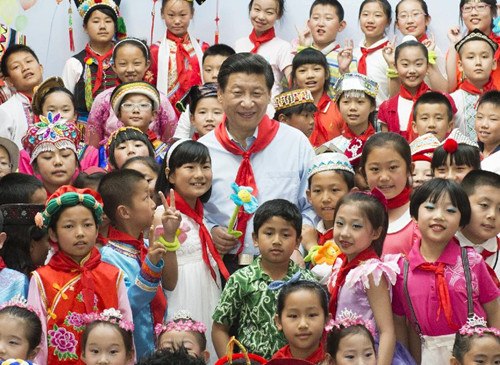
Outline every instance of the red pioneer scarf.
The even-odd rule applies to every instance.
[[[468,79],[465,79],[459,87],[461,89],[471,94],[476,95],[482,95],[483,93],[491,90],[495,90],[494,82],[493,81],[492,77],[490,77],[487,83],[484,85],[482,90],[473,85]]]
[[[332,228],[323,233],[318,232],[318,245],[322,245],[321,246],[325,243],[330,240],[333,240],[333,228]]]
[[[0,271],[5,268],[7,268],[6,264],[5,263],[5,262],[1,256],[0,258]]]
[[[395,209],[400,207],[406,204],[410,201],[410,196],[412,191],[410,187],[409,186],[405,186],[405,188],[396,196],[387,200],[387,209]]]
[[[256,33],[255,29],[253,29],[249,37],[250,41],[252,42],[254,46],[252,50],[249,52],[253,53],[257,53],[259,48],[262,44],[267,42],[275,38],[275,32],[274,27],[272,27],[259,36]]]
[[[313,131],[310,135],[309,140],[313,146],[317,147],[329,140],[329,134],[326,128],[321,122],[320,115],[325,110],[329,103],[331,103],[331,99],[325,91],[319,101],[317,105],[317,110],[314,114],[315,123]]]
[[[318,347],[311,355],[304,359],[305,360],[313,364],[318,364],[323,361],[325,357],[325,353],[323,344],[321,339]],[[272,359],[295,359],[291,352],[289,344],[279,350],[273,355]]]
[[[111,49],[103,55],[96,54],[93,50],[88,43],[85,48],[86,54],[86,59],[89,58],[94,59],[97,63],[97,67],[98,67],[95,80],[94,85],[92,89],[92,94],[95,95],[95,94],[102,84],[104,73],[104,62],[111,59],[112,55],[113,49]]]
[[[413,131],[412,127],[413,117],[413,110],[415,103],[420,96],[427,92],[431,90],[428,85],[423,81],[419,86],[414,95],[409,92],[404,85],[401,85],[399,94],[402,98],[413,101],[413,103],[408,122],[406,131],[407,133],[407,139],[410,143],[412,141],[417,137]]]
[[[367,64],[366,62],[367,56],[385,47],[389,42],[390,41],[386,41],[384,42],[378,46],[371,48],[360,47],[362,55],[359,60],[358,63],[358,72],[362,74],[367,75]]]
[[[371,137],[374,133],[375,135],[375,130],[373,126],[369,121],[368,123],[368,127],[361,135],[357,135],[348,127],[346,122],[345,127],[342,132],[342,135],[346,138],[351,140],[355,138],[360,139],[363,143],[364,144],[370,136]]]

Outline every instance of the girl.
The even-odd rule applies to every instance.
[[[387,201],[389,223],[386,237],[382,251],[383,255],[390,253],[407,253],[411,247],[415,224],[412,220],[409,213],[409,201],[411,190],[411,176],[413,168],[411,160],[411,151],[409,145],[403,137],[395,133],[380,133],[372,136],[364,146],[360,164],[361,171],[370,189],[376,188],[382,191]]]
[[[340,135],[344,123],[336,105],[332,101],[328,95],[329,82],[330,78],[329,73],[329,66],[325,57],[321,52],[312,48],[307,48],[300,52],[293,58],[292,69],[292,84],[297,88],[305,88],[311,91],[317,111],[314,113],[315,125],[313,131],[309,138],[312,145],[316,147]]]
[[[117,76],[120,83],[146,81],[152,83],[152,73],[147,71],[150,64],[150,54],[149,49],[144,42],[136,38],[125,38],[115,44],[112,54],[112,67]],[[95,99],[90,111],[87,129],[86,140],[89,145],[96,147],[104,145],[111,134],[117,129],[123,125],[114,112],[110,101],[111,95],[115,88],[111,87],[98,95]],[[177,123],[177,118],[171,104],[165,94],[160,91],[160,98],[159,107],[149,127],[162,141],[167,142],[173,136]]]
[[[412,188],[414,189],[433,178],[431,163],[434,150],[440,145],[439,140],[431,133],[427,133],[415,139],[410,145],[413,166],[414,166],[412,174]]]
[[[185,348],[189,354],[201,358],[207,363],[211,354],[206,350],[207,342],[205,333],[207,329],[204,323],[200,322],[194,320],[189,312],[185,310],[179,310],[174,315],[171,321],[164,323],[160,323],[155,326],[155,333],[157,337],[157,350],[166,349],[175,350],[181,347]]]
[[[137,128],[135,127],[121,127],[110,136],[106,148],[106,154],[108,158],[109,169],[120,169],[127,160],[136,156],[149,156],[154,158],[155,155],[153,146],[149,140],[147,135]]]
[[[53,116],[50,112],[47,117],[40,115],[40,121],[31,126],[22,140],[24,148],[28,153],[30,157],[30,162],[33,167],[33,171],[38,174],[49,196],[57,190],[60,186],[69,184],[74,176],[78,166],[77,150],[77,146],[79,142],[80,134],[78,129],[75,124],[68,122],[61,118],[59,114]]]
[[[161,10],[162,18],[165,22],[167,29],[166,34],[159,44],[155,44],[151,46],[151,53],[153,78],[153,82],[159,91],[166,94],[171,104],[175,106],[189,90],[192,86],[201,84],[202,57],[203,53],[199,43],[196,39],[188,30],[194,11],[193,1],[187,0],[162,0]],[[178,118],[179,111],[175,110]],[[172,135],[176,127],[172,131]]]
[[[273,359],[287,358],[288,359],[293,358],[304,359],[314,364],[321,364],[325,357],[325,353],[323,343],[323,337],[325,326],[332,315],[328,314],[327,294],[321,285],[312,281],[300,280],[297,276],[297,281],[290,280],[290,282],[284,284],[280,283],[281,289],[277,301],[277,312],[275,316],[275,320],[278,330],[283,331],[284,335],[289,343],[274,354]]]
[[[432,158],[431,165],[432,172],[435,177],[450,179],[460,183],[467,173],[473,170],[481,170],[481,164],[479,145],[461,133],[458,129],[454,129],[450,135],[435,150]]]
[[[202,86],[192,86],[189,96],[189,108],[192,112],[190,114],[190,120],[195,130],[195,132],[192,138],[194,140],[199,140],[198,139],[217,127],[222,121],[224,116],[224,112],[217,96],[218,87],[216,83],[207,83]]]
[[[327,360],[326,365],[348,365],[354,363],[365,365],[377,365],[377,359],[375,350],[374,327],[372,322],[363,320],[362,316],[360,316],[348,310],[344,310],[336,320],[331,320],[328,324],[326,328],[328,332],[327,343]]]
[[[410,209],[412,217],[417,221],[421,238],[416,239],[407,257],[401,257],[398,262],[399,270],[394,288],[393,307],[398,338],[407,343],[415,359],[423,364],[441,364],[449,361],[456,331],[475,314],[486,318],[491,327],[500,327],[499,302],[500,291],[489,274],[486,264],[479,254],[469,248],[461,248],[454,234],[470,222],[471,210],[467,194],[455,181],[436,178],[421,185],[412,195]],[[406,325],[407,321],[411,323],[414,330],[408,335]]]
[[[390,284],[395,278],[395,257],[391,256],[386,257],[386,261],[381,261],[379,257],[386,234],[388,223],[386,208],[377,198],[386,200],[378,189],[374,189],[372,193],[351,193],[344,196],[337,204],[334,216],[334,239],[341,251],[332,268],[332,272],[328,282],[328,288],[331,294],[329,307],[332,317],[337,318],[344,309],[352,309],[368,320],[375,320],[379,333],[379,351],[378,364],[392,364],[395,342],[394,326],[392,321]]]
[[[357,73],[349,73],[343,75],[338,81],[335,86],[335,96],[334,100],[337,104],[345,126],[342,128],[341,135],[328,142],[328,144],[332,144],[348,157],[350,163],[356,168],[358,165],[364,145],[369,137],[376,133],[373,126],[376,103],[376,96],[378,92],[378,87],[377,83],[366,77]]]
[[[251,0],[249,4],[249,14],[251,23],[253,28],[251,34],[247,37],[238,39],[235,44],[235,50],[237,53],[246,52],[256,53],[262,56],[269,62],[272,67],[274,76],[274,84],[271,90],[272,99],[283,91],[282,82],[285,77],[287,85],[289,83],[292,61],[291,45],[286,41],[275,36],[275,31],[274,26],[276,21],[280,19],[284,13],[284,0]]]
[[[31,306],[27,305],[26,301],[20,297],[15,297],[11,300],[4,303],[0,309],[0,359],[15,359],[32,360],[40,350],[40,343],[42,335],[42,324],[35,309]]]
[[[387,65],[383,55],[384,48],[389,44],[386,34],[386,30],[390,26],[392,10],[390,3],[386,0],[364,0],[360,6],[358,18],[364,37],[359,46],[353,50],[353,54],[354,58],[358,59],[358,73],[365,75],[369,75],[372,80],[376,81],[379,86],[379,91],[376,98],[377,106],[389,98],[389,86],[388,79],[386,75]]]
[[[380,106],[378,114],[378,121],[383,132],[389,131],[401,134],[410,142],[415,138],[412,131],[413,113],[412,113],[414,102],[424,93],[430,90],[429,86],[423,81],[428,70],[428,50],[424,45],[414,39],[409,38],[401,44],[395,49],[395,65],[401,84],[399,93],[387,100],[383,102]],[[408,1],[417,1],[415,0],[405,0]]]
[[[182,234],[178,237],[183,244],[177,252],[178,272],[178,282],[175,289],[167,293],[169,308],[167,319],[171,318],[172,314],[181,309],[186,309],[202,322],[208,324],[210,334],[212,321],[212,314],[218,302],[221,293],[219,271],[226,280],[229,276],[225,266],[214,245],[208,230],[203,221],[203,203],[209,199],[211,193],[212,177],[211,161],[208,149],[198,142],[187,140],[179,140],[170,147],[161,169],[164,173],[160,175],[156,185],[156,191],[167,192],[172,188],[175,192],[175,206],[181,213],[183,225]],[[157,208],[155,216],[159,217],[164,212],[161,205]],[[209,352],[215,353],[212,343],[209,339],[208,346]],[[203,298],[203,300],[193,300],[193,298]]]
[[[41,349],[36,359],[38,364],[53,364],[63,360],[68,364],[84,364],[79,358],[81,351],[80,341],[84,324],[83,315],[113,307],[121,310],[125,318],[131,321],[132,316],[122,272],[112,265],[102,262],[99,251],[95,247],[98,229],[102,216],[102,201],[99,194],[89,189],[79,189],[69,186],[63,186],[50,196],[43,213],[37,216],[35,220],[39,226],[48,229],[50,239],[57,244],[58,250],[46,265],[34,271],[30,283],[28,302],[40,312],[39,316],[42,321],[43,336]]]
[[[82,353],[81,358],[86,365],[96,365],[104,363],[115,365],[125,365],[134,363],[133,332],[134,328],[134,324],[124,319],[123,314],[118,310],[113,308],[109,308],[98,314],[92,313],[86,316],[84,320],[88,322],[82,334],[81,343]]]
[[[498,362],[500,358],[500,329],[492,327],[488,328],[486,322],[483,318],[477,317],[472,320],[469,320],[467,324],[462,327],[456,335],[452,353],[453,356],[450,360],[450,365],[472,365],[477,362],[493,364]]]

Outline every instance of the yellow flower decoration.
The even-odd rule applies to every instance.
[[[337,245],[332,241],[326,241],[323,246],[317,245],[313,246],[310,250],[308,255],[306,256],[305,261],[307,262],[311,261],[315,265],[326,263],[328,265],[333,265],[336,259],[341,252]]]

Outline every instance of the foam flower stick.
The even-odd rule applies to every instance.
[[[325,263],[330,266],[333,265],[336,259],[341,252],[337,245],[333,241],[329,240],[323,245],[314,245],[310,250],[308,254],[304,259],[305,262],[311,262],[315,265],[323,264]]]
[[[228,224],[228,233],[237,239],[241,237],[243,233],[240,231],[233,229],[240,209],[243,209],[245,213],[249,214],[253,214],[257,210],[258,206],[258,202],[256,198],[251,194],[254,190],[250,187],[244,186],[239,186],[234,182],[230,185],[234,193],[230,195],[230,197],[236,205]]]

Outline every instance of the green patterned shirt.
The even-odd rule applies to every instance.
[[[285,337],[275,326],[274,319],[279,290],[269,290],[268,286],[273,280],[262,270],[260,256],[250,265],[235,272],[229,279],[222,293],[221,297],[212,317],[215,322],[228,326],[232,325],[238,320],[237,339],[245,346],[248,351],[270,359],[279,349],[287,344]],[[298,271],[302,271],[301,280],[316,280],[313,274],[298,267],[291,259],[287,273],[283,280],[288,280]]]

